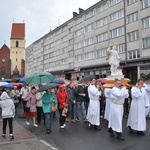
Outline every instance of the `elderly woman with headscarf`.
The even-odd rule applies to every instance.
[[[2,108],[2,112],[3,126],[3,132],[2,137],[4,138],[6,137],[6,133],[7,121],[9,124],[9,130],[10,138],[13,139],[14,139],[13,132],[13,119],[15,115],[15,107],[12,99],[8,96],[7,92],[3,91],[3,92],[0,97],[0,107]]]

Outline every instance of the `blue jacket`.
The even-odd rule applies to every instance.
[[[52,108],[51,110],[52,105],[56,105],[57,103],[57,99],[55,93],[53,92],[49,93],[47,92],[43,95],[42,100],[42,105],[43,111],[44,113],[48,113],[52,112]]]

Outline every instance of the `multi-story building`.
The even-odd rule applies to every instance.
[[[138,77],[139,78],[141,73],[150,75],[150,0],[102,0],[85,10],[79,8],[79,13],[74,12],[72,18],[63,24],[59,26],[42,37],[36,41],[26,48],[26,76],[36,71],[46,71],[50,72],[54,74],[58,77],[64,77],[66,78],[77,77],[77,79],[87,74],[94,74],[100,77],[106,77],[110,72],[110,67],[106,58],[106,52],[107,48],[110,43],[118,42],[119,44],[118,51],[121,58],[120,66],[122,67],[125,77],[129,77],[134,83]]]

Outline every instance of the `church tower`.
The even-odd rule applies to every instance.
[[[20,77],[25,75],[25,23],[13,23],[12,26],[12,28],[10,40],[10,51],[11,67],[11,77],[15,78],[16,77]]]

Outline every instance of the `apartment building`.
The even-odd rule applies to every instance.
[[[141,73],[145,76],[149,74],[150,76],[150,0],[102,0],[85,10],[79,8],[79,13],[73,12],[73,18],[72,18],[48,33],[36,41],[26,48],[26,75],[30,74],[37,71],[46,71],[50,72],[54,74],[58,77],[65,78],[75,78],[79,79],[83,76],[89,74],[93,74],[99,77],[105,77],[110,74],[110,67],[106,58],[106,51],[109,44],[113,44],[115,42],[119,43],[118,51],[121,58],[121,62],[120,65],[122,69],[125,76],[129,78],[134,82],[140,77]]]

